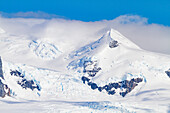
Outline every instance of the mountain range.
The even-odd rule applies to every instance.
[[[35,40],[30,39],[26,36],[13,35],[6,32],[0,28],[0,98],[1,96],[0,103],[2,107],[2,112],[18,112],[21,108],[25,112],[86,112],[144,112],[170,112],[170,56],[164,54],[156,53],[144,50],[128,39],[116,30],[112,29],[108,31],[101,37],[97,40],[85,45],[81,42],[82,47],[76,47],[65,44],[65,46],[61,46],[62,41],[58,42],[43,38]],[[11,109],[7,109],[9,104]],[[29,107],[30,111],[27,110]]]

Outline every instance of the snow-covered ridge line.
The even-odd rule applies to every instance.
[[[112,32],[110,31],[108,31],[108,32],[101,37],[101,38],[96,41],[84,46],[77,50],[72,52],[73,53],[69,54],[69,58],[72,58],[85,55],[88,55],[93,52],[97,53],[95,52],[100,52],[102,48],[106,48],[104,47],[109,46],[110,48],[114,48],[117,47],[119,42],[113,38],[111,36]]]
[[[46,42],[44,42],[39,40],[37,41],[33,41],[29,44],[29,48],[39,57],[43,59],[51,60],[56,58],[63,53],[53,44]]]
[[[125,46],[132,48],[139,49],[141,48],[134,43],[128,39],[119,32],[113,29],[112,28],[109,32],[109,34],[111,38],[112,39],[116,40]]]

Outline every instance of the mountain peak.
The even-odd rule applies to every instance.
[[[141,49],[138,46],[129,40],[124,36],[117,31],[113,29],[110,29],[112,30],[106,32],[101,38],[96,41],[93,42],[78,49],[79,50],[74,51],[70,54],[69,55],[70,58],[72,58],[76,56],[80,56],[92,53],[96,53],[101,51],[102,49],[110,47],[110,48],[114,48],[120,46],[124,46],[126,49],[126,47],[130,48]]]
[[[112,29],[106,33],[109,34],[109,38],[108,36],[109,40],[114,40],[118,42],[118,43],[128,47],[133,48],[140,49],[140,47],[139,47],[131,41],[124,36],[119,32],[113,29]]]

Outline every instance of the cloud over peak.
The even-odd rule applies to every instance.
[[[72,44],[76,41],[80,43],[83,41],[86,43],[88,43],[97,39],[104,34],[104,33],[112,28],[117,30],[131,40],[142,48],[151,51],[163,53],[168,54],[170,54],[170,27],[157,24],[154,23],[150,24],[148,23],[148,19],[137,15],[122,15],[112,20],[104,20],[92,22],[85,22],[77,20],[71,20],[55,15],[42,12],[28,12],[24,13],[22,12],[10,14],[1,12],[0,23],[0,28],[4,29],[7,32],[11,34],[23,35],[27,35],[34,39],[43,38],[53,40],[55,39],[64,41],[62,42],[67,44],[69,40],[70,44]],[[78,44],[74,46],[83,46],[79,44]]]

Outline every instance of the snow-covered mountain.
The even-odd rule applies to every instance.
[[[142,49],[115,30],[112,29],[95,41],[74,50],[64,51],[62,46],[59,46],[59,42],[55,42],[51,43],[43,39],[35,40],[37,41],[30,40],[24,36],[16,36],[5,33],[0,34],[0,56],[1,54],[0,63],[0,93],[1,101],[8,104],[11,102],[20,102],[24,104],[34,105],[37,101],[39,103],[48,102],[48,105],[56,112],[62,111],[65,112],[79,112],[77,111],[86,112],[160,112],[170,112],[170,77],[170,56],[162,54],[146,51]],[[63,106],[59,106],[58,104],[63,104]],[[53,106],[57,104],[57,107]]]
[[[29,48],[31,48],[34,53],[39,57],[40,57],[44,59],[54,59],[58,57],[62,52],[59,50],[58,49],[56,46],[50,43],[39,41],[33,41],[29,44]]]

